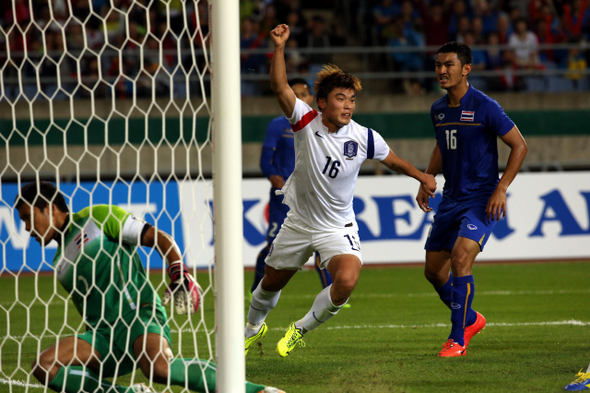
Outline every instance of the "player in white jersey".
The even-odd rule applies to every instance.
[[[356,95],[362,90],[360,80],[332,65],[327,65],[318,74],[314,87],[319,113],[296,97],[288,83],[283,50],[290,34],[288,25],[279,25],[270,34],[275,47],[271,65],[271,87],[294,132],[296,155],[295,170],[281,191],[290,210],[266,260],[265,276],[253,294],[245,330],[245,349],[247,353],[251,345],[267,333],[265,318],[278,302],[281,290],[315,251],[319,252],[322,266],[332,274],[333,283],[318,294],[309,312],[301,319],[291,324],[285,335],[276,345],[280,357],[288,356],[297,344],[303,344],[303,335],[319,326],[337,313],[347,301],[358,280],[362,264],[357,225],[352,206],[354,188],[362,162],[368,159],[376,159],[392,170],[416,178],[433,197],[437,186],[434,177],[418,170],[411,164],[395,155],[379,134],[350,120],[355,108]]]

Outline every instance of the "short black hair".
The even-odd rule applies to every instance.
[[[52,182],[40,181],[38,182],[34,182],[27,184],[21,188],[19,195],[16,196],[15,201],[15,208],[18,210],[25,202],[32,207],[38,207],[42,212],[49,203],[54,205],[62,212],[68,213],[70,211],[63,195]]]
[[[291,87],[298,84],[301,84],[306,86],[311,90],[309,83],[303,78],[292,78],[288,83]]]
[[[462,66],[467,64],[471,64],[473,60],[472,52],[469,46],[455,41],[451,41],[446,43],[439,48],[436,54],[445,53],[456,53],[457,57],[460,61]]]

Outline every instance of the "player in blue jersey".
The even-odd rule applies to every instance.
[[[200,288],[182,261],[182,254],[171,236],[116,206],[110,205],[94,205],[71,214],[63,196],[52,183],[40,182],[24,185],[16,199],[15,207],[28,232],[44,247],[54,240],[59,244],[53,263],[56,277],[69,294],[86,327],[83,333],[61,338],[58,342],[42,351],[33,363],[33,374],[41,383],[55,391],[68,393],[91,392],[138,393],[153,392],[147,385],[137,384],[130,387],[121,386],[103,378],[114,378],[135,372],[138,367],[149,380],[166,385],[176,385],[198,392],[214,392],[216,388],[216,368],[212,362],[195,358],[185,359],[173,356],[168,318],[165,306],[170,302],[178,313],[191,313],[196,311],[200,302]],[[149,279],[136,250],[140,245],[155,248],[166,262],[171,282],[161,301]],[[275,388],[246,382],[246,393],[285,393]]]
[[[271,183],[270,199],[268,211],[269,215],[267,237],[267,243],[257,256],[254,281],[250,290],[250,294],[257,288],[265,273],[265,260],[268,254],[270,247],[286,217],[289,210],[289,206],[283,203],[284,195],[276,195],[276,191],[281,190],[286,181],[293,171],[295,166],[295,153],[293,132],[288,120],[284,115],[271,120],[267,128],[260,160],[260,167],[264,175]],[[310,87],[305,79],[295,78],[288,82],[297,97],[311,106],[314,100]],[[322,286],[324,289],[333,283],[330,273],[325,269],[321,269],[319,253],[315,253],[314,264],[320,278]],[[348,302],[345,306],[350,307]]]
[[[426,252],[425,276],[434,287],[442,300],[451,310],[452,330],[439,356],[448,357],[465,355],[471,337],[482,330],[486,324],[485,317],[471,308],[474,295],[474,283],[472,267],[476,257],[483,249],[495,225],[506,213],[506,190],[518,173],[527,153],[527,145],[519,130],[497,102],[471,86],[467,80],[471,70],[472,54],[469,46],[455,42],[451,42],[442,46],[437,52],[435,64],[436,75],[441,88],[448,93],[431,106],[431,119],[435,128],[437,142],[430,159],[426,172],[435,175],[442,171],[445,181],[442,200],[438,208],[425,246]],[[504,174],[499,178],[497,137],[511,149]],[[421,186],[417,196],[418,205],[425,211],[430,210],[427,192]]]

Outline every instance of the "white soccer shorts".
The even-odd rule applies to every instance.
[[[293,214],[289,212],[277,236],[273,242],[269,253],[265,261],[268,265],[278,270],[286,269],[291,270],[300,270],[316,250],[320,254],[321,260],[320,266],[325,269],[333,256],[345,254],[355,255],[362,263],[361,250],[357,227],[354,223],[341,229],[325,230],[319,230],[311,228],[300,220]]]

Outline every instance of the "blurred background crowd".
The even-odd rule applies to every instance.
[[[322,64],[332,62],[357,73],[359,53],[351,52],[351,48],[382,48],[370,53],[370,61],[360,69],[364,72],[382,72],[397,76],[385,86],[393,93],[422,94],[436,89],[432,76],[434,68],[433,51],[447,41],[456,40],[470,45],[474,50],[472,84],[485,91],[588,91],[589,79],[590,0],[240,0],[242,95],[249,96],[269,94],[267,79],[271,43],[267,35],[278,23],[286,23],[292,28],[287,57],[289,76],[306,76],[311,80]],[[209,7],[206,1],[104,0],[14,0],[0,2],[0,70],[2,79],[0,100],[31,99],[42,96],[54,99],[64,99],[70,96],[85,98],[118,97],[185,96],[192,85],[208,74]]]

